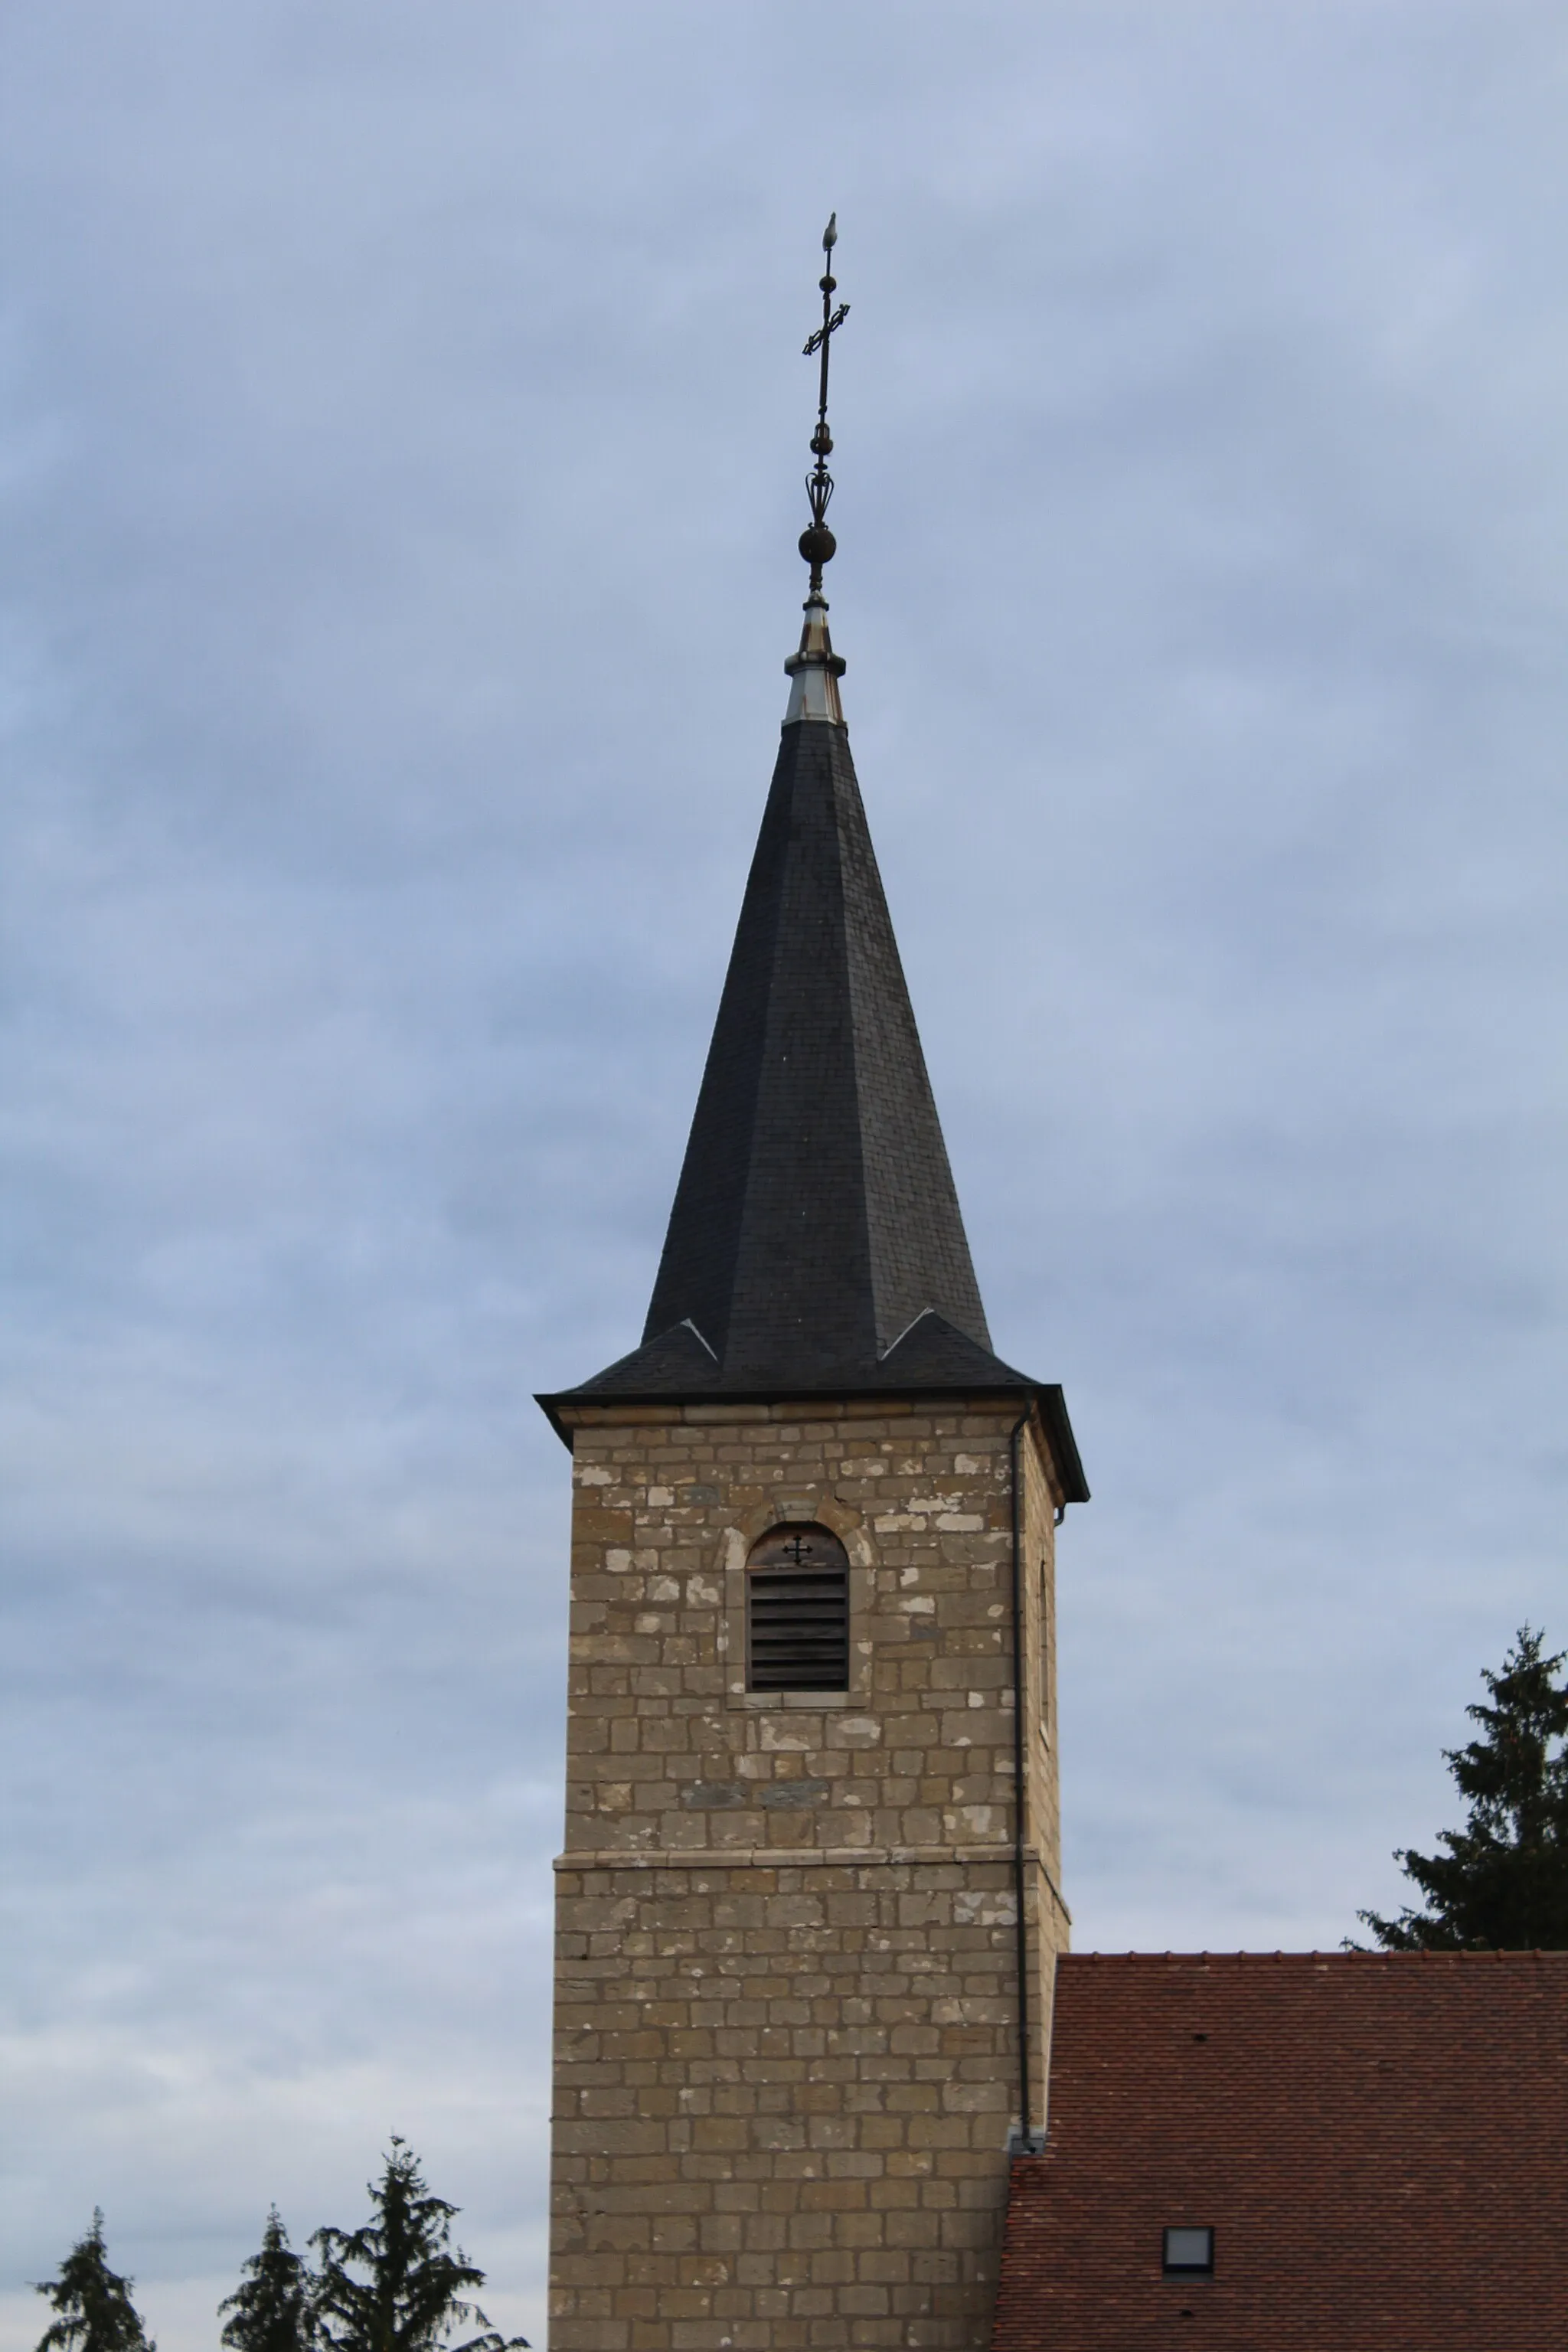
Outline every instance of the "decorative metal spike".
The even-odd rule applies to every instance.
[[[831,272],[832,253],[837,240],[836,210],[831,215],[821,242],[828,266],[819,283],[823,299],[822,322],[803,345],[804,356],[820,356],[818,413],[810,446],[816,463],[806,483],[812,521],[800,539],[801,556],[810,564],[810,596],[821,598],[823,568],[836,551],[836,541],[825,520],[834,485],[826,462],[834,446],[827,421],[828,381],[832,337],[848,317],[848,303],[832,304],[837,283]]]
[[[837,681],[847,668],[844,660],[834,652],[827,625],[827,602],[822,592],[823,569],[836,551],[836,540],[825,519],[835,487],[826,461],[835,446],[827,420],[828,374],[832,339],[847,316],[848,304],[832,305],[837,287],[830,262],[837,236],[837,214],[831,215],[821,242],[827,265],[819,285],[823,299],[822,320],[804,345],[805,356],[820,356],[818,413],[809,446],[816,462],[805,481],[811,520],[799,541],[799,551],[810,567],[810,583],[799,649],[784,664],[792,683],[784,725],[806,721],[844,724]]]

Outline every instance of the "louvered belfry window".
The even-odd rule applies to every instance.
[[[826,1528],[816,1523],[777,1527],[754,1544],[748,1563],[747,1608],[748,1686],[755,1691],[847,1690],[849,1677],[848,1559],[841,1542]]]

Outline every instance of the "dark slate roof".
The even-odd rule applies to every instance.
[[[1088,1496],[1058,1391],[1047,1391],[993,1353],[951,1171],[843,725],[806,719],[784,727],[641,1347],[565,1396],[543,1399],[547,1412],[566,1402],[780,1398],[816,1393],[996,1391],[1041,1396],[1061,1475],[1073,1500]]]
[[[1324,2347],[1378,2347],[1378,2352],[1556,2352],[1568,2342],[1568,1953],[1498,1955],[1067,1956],[1058,1965],[1047,2154],[1015,2162],[992,2352],[1132,2352],[1181,2340],[1226,2352],[1324,2352]],[[1167,2225],[1215,2230],[1214,2277],[1164,2277],[1161,2248]]]
[[[921,1313],[931,1307],[987,1351],[989,1335],[844,727],[810,721],[784,728],[644,1335],[645,1341],[689,1318],[721,1360],[726,1379],[772,1385],[852,1367],[868,1371]]]

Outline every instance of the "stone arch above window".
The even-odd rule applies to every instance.
[[[753,1544],[747,1559],[747,1688],[755,1691],[845,1691],[849,1683],[849,1561],[844,1545],[830,1529],[817,1522],[776,1525]]]

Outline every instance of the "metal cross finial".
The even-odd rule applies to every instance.
[[[800,552],[811,567],[810,593],[820,596],[823,568],[836,551],[836,541],[825,520],[834,486],[826,461],[834,446],[827,422],[828,378],[831,340],[848,314],[848,304],[831,305],[837,284],[832,273],[832,255],[837,237],[836,211],[830,217],[822,239],[826,270],[819,283],[823,299],[822,324],[805,342],[804,356],[820,355],[818,420],[810,445],[816,462],[806,484],[813,521],[799,541]]]

